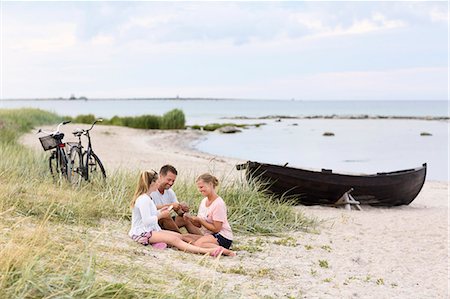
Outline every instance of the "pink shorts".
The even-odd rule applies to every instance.
[[[148,246],[150,243],[154,248],[159,249],[163,249],[167,248],[167,244],[166,243],[162,243],[160,242],[151,244],[149,240],[152,236],[152,231],[148,232],[145,232],[140,235],[133,235],[132,238],[135,241],[145,246]]]
[[[140,235],[133,235],[132,238],[135,241],[145,246],[149,245],[150,244],[149,240],[152,236],[152,231],[148,231],[150,232],[145,232]]]

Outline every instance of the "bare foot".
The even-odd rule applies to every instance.
[[[223,255],[230,256],[236,256],[236,253],[228,249],[224,248],[220,246],[218,247],[216,247],[212,252],[211,250],[210,255],[213,257],[217,257],[223,254]]]
[[[231,250],[223,248],[223,254],[229,256],[236,256],[236,253]]]

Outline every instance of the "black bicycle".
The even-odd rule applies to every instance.
[[[50,155],[48,162],[50,172],[54,179],[59,179],[64,178],[71,182],[71,162],[65,149],[66,144],[62,140],[64,137],[64,133],[60,132],[60,127],[71,122],[69,121],[64,121],[58,125],[56,131],[50,132],[39,129],[37,133],[44,133],[48,135],[39,138],[40,141],[44,150],[44,151],[53,150]]]
[[[72,167],[71,168],[71,175],[73,183],[79,183],[83,177],[86,181],[90,181],[98,179],[106,179],[106,172],[102,163],[98,156],[94,152],[92,146],[91,138],[89,133],[97,122],[101,122],[103,119],[97,119],[88,130],[81,129],[77,129],[73,132],[72,132],[75,137],[78,137],[78,142],[68,142],[70,148],[69,155]],[[81,141],[81,135],[86,135],[88,142],[87,147],[85,151]]]

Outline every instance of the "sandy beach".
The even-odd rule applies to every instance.
[[[226,292],[245,298],[258,298],[263,296],[301,298],[448,298],[448,182],[427,181],[422,191],[411,205],[392,208],[375,208],[363,206],[363,211],[347,211],[343,209],[317,206],[308,207],[300,206],[294,207],[309,216],[321,220],[317,233],[293,232],[281,237],[262,237],[237,235],[236,246],[253,246],[254,252],[240,250],[235,258],[221,258],[214,270],[198,263],[200,257],[192,255],[193,259],[177,261],[177,267],[199,277],[203,275],[212,275],[219,281]],[[241,175],[234,168],[235,164],[243,161],[201,153],[192,148],[192,144],[207,134],[199,131],[166,131],[144,130],[107,126],[97,126],[92,132],[93,147],[109,172],[121,169],[139,170],[144,169],[156,169],[169,162],[179,170],[180,176],[194,176],[206,171],[222,177]],[[137,261],[153,267],[157,258],[159,267],[171,267],[171,257],[178,259],[178,253],[174,250],[159,251],[145,248],[142,255],[136,257]],[[124,231],[122,235],[116,235],[106,244],[112,247],[136,250],[136,245],[126,237],[129,222],[103,224],[97,231],[108,230]],[[22,143],[42,152],[41,146],[36,135],[30,132],[22,137]],[[71,132],[74,128],[88,126],[71,124],[64,127],[67,142]]]

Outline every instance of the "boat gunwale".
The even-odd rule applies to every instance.
[[[307,174],[312,174],[331,177],[335,176],[359,179],[366,178],[371,178],[369,179],[378,178],[393,178],[399,176],[403,176],[407,174],[411,174],[420,172],[427,169],[427,163],[423,163],[423,165],[415,168],[401,170],[388,172],[379,172],[375,174],[347,174],[336,172],[331,171],[333,170],[321,171],[317,171],[305,169],[279,165],[273,164],[262,163],[251,161],[247,161],[247,167],[252,168],[256,168],[253,170],[256,170],[262,166],[269,167],[273,167],[277,169],[286,169],[299,172],[304,172]],[[252,163],[258,165],[251,166]],[[267,171],[267,169],[264,170]]]

